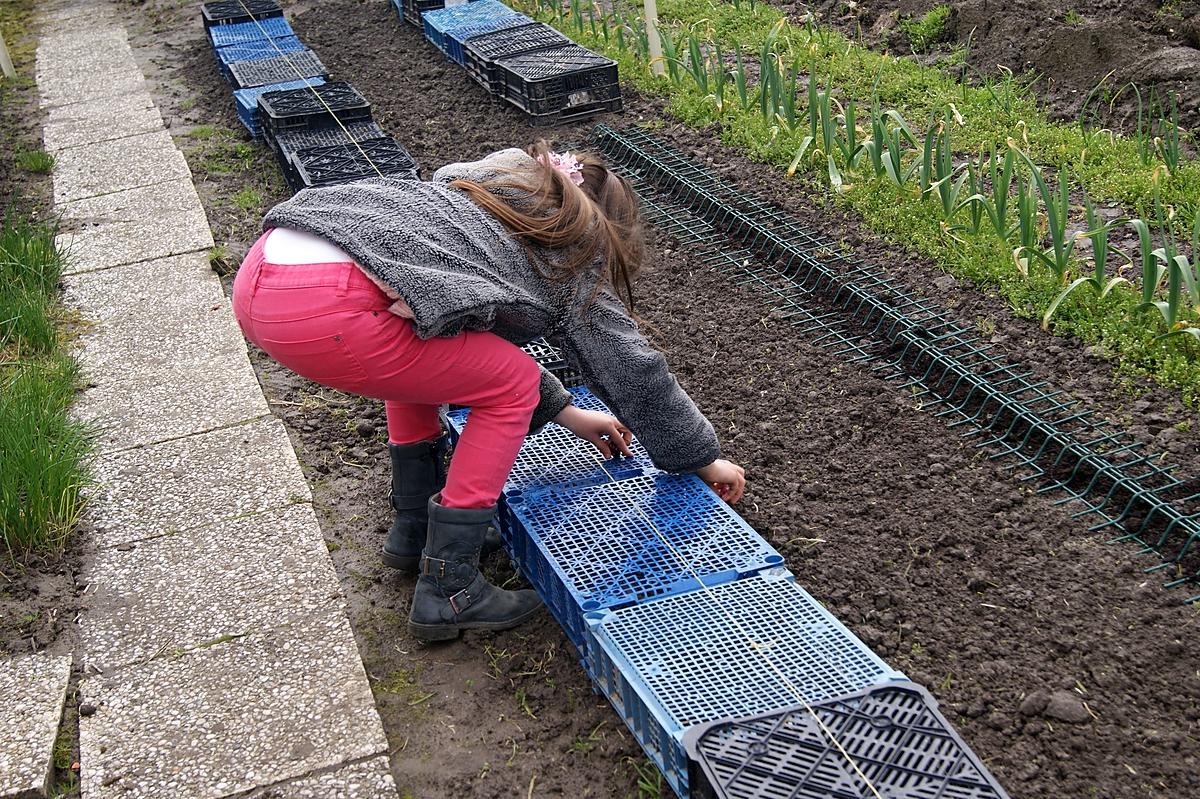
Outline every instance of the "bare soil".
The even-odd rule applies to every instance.
[[[647,267],[636,289],[646,331],[722,435],[727,456],[747,466],[750,490],[738,510],[785,555],[797,578],[888,661],[931,689],[959,730],[1014,796],[1179,797],[1200,794],[1200,614],[1140,572],[1148,563],[1128,548],[1107,545],[1052,496],[1036,494],[892,384],[806,341],[757,297],[701,263],[689,248],[652,233]],[[271,406],[287,425],[307,475],[391,744],[393,774],[401,788],[418,797],[650,796],[638,785],[641,751],[574,662],[569,645],[547,613],[522,629],[500,634],[472,634],[445,646],[424,646],[407,637],[404,621],[414,581],[383,568],[377,557],[389,520],[384,419],[380,405],[306,383],[255,352],[255,365]],[[382,0],[285,3],[292,25],[337,77],[353,82],[374,104],[378,121],[406,145],[426,170],[544,135],[562,141],[582,141],[587,128],[531,129],[518,114],[494,105],[460,69],[444,60]],[[665,118],[659,133],[744,188],[775,202],[895,278],[942,301],[962,320],[988,328],[1013,361],[1056,380],[1111,419],[1134,420],[1133,433],[1165,451],[1189,475],[1199,474],[1196,418],[1167,393],[1143,385],[1138,396],[1120,390],[1107,363],[1012,316],[1002,300],[944,279],[933,265],[880,240],[809,192],[717,145],[709,132],[688,131]],[[200,124],[239,130],[231,99],[207,48],[195,8],[161,0],[129,6],[131,38],[169,125],[194,169],[216,239],[225,249],[214,265],[235,265],[256,235],[263,210],[286,195],[264,148],[257,145],[218,170],[213,160],[227,157],[187,134]],[[662,119],[661,108],[649,99],[627,96],[627,110],[613,124]],[[231,201],[246,186],[258,188],[261,203]],[[488,566],[495,581],[515,580],[503,563]]]
[[[916,57],[930,63],[946,61],[954,50],[968,45],[967,61],[975,74],[995,74],[998,64],[1036,79],[1034,89],[1052,118],[1076,119],[1089,92],[1110,72],[1108,84],[1114,91],[1131,82],[1164,98],[1171,92],[1179,98],[1182,125],[1193,129],[1200,124],[1200,6],[1196,0],[1095,0],[1084,4],[1047,0],[859,0],[819,0],[813,3],[795,2],[775,3],[796,17],[814,9],[819,20],[838,26],[843,32],[873,47],[903,54],[911,53],[910,42],[898,23],[906,18],[918,19],[936,5],[948,4],[952,10],[943,40]],[[1128,130],[1136,121],[1136,103],[1131,92],[1123,95],[1104,126]]]

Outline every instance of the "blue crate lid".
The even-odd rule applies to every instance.
[[[506,497],[541,488],[592,485],[649,473],[659,473],[636,437],[629,446],[634,457],[605,460],[592,444],[577,437],[567,429],[551,422],[546,425],[537,433],[527,437],[505,484]],[[611,413],[605,404],[584,387],[569,389],[574,396],[573,405],[583,409]],[[451,411],[447,416],[453,436],[461,435],[469,417],[469,408]]]
[[[778,571],[616,610],[600,610],[588,614],[588,631],[593,643],[600,646],[664,729],[680,740],[685,729],[708,721],[762,713],[798,705],[797,690],[807,703],[819,702],[893,679],[906,679],[887,665],[784,571]]]
[[[262,94],[270,91],[302,88],[321,85],[326,82],[321,78],[310,78],[304,81],[292,81],[236,90],[233,94],[239,118],[254,138],[259,138],[262,134],[262,127],[259,118],[258,99]]]
[[[216,48],[270,38],[282,38],[294,35],[294,31],[284,17],[273,17],[266,19],[210,27],[208,32],[211,43]]]
[[[463,24],[455,24],[444,31],[444,50],[452,59],[461,64],[465,63],[464,43],[472,37],[500,30],[526,25],[534,21],[525,15],[514,11],[511,15],[470,22]]]
[[[566,490],[549,490],[508,497],[508,507],[583,610],[616,607],[692,590],[729,581],[781,565],[785,559],[695,475],[658,474]]]
[[[307,48],[297,36],[287,36],[275,39],[262,39],[216,48],[214,52],[221,64],[227,65],[241,61],[259,60],[275,57],[281,53],[293,53]]]
[[[445,33],[448,29],[458,26],[511,16],[517,13],[499,0],[477,0],[473,2],[426,11],[421,14],[426,36],[438,46],[442,47]]]
[[[715,795],[743,799],[793,798],[798,799],[837,799],[872,795],[858,771],[865,775],[877,792],[892,799],[922,799],[933,796],[960,799],[1009,799],[1004,790],[941,713],[929,691],[914,683],[897,681],[812,705],[811,710],[802,705],[751,717],[717,721],[689,729],[683,740],[690,758],[699,764]],[[816,719],[833,733],[847,754],[836,748]]]

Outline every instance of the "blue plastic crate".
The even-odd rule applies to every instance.
[[[511,495],[506,499],[511,517],[511,554],[526,578],[536,589],[582,655],[586,654],[585,612],[620,607],[717,585],[781,566],[784,559],[702,481],[694,475],[658,474],[579,488]]]
[[[261,95],[267,92],[279,90],[304,88],[323,85],[325,81],[320,78],[312,78],[305,81],[292,81],[238,90],[233,93],[239,119],[255,139],[260,138],[263,132],[259,111],[258,100]]]
[[[503,3],[496,0],[478,0],[472,2],[424,11],[421,16],[425,37],[440,50],[446,53],[446,31],[453,28],[508,17],[517,13]]]
[[[938,710],[936,701],[925,688],[914,683],[897,681],[805,707],[801,705],[756,716],[709,723],[689,730],[683,741],[693,764],[691,786],[693,799],[857,799],[878,794],[893,799],[1009,799],[1005,791]],[[845,753],[834,746],[826,729],[831,732]]]
[[[297,36],[287,36],[275,39],[262,39],[239,44],[216,48],[214,54],[221,66],[223,72],[227,72],[227,68],[230,64],[242,61],[258,60],[275,57],[281,54],[291,53],[307,49]]]
[[[757,576],[616,610],[601,610],[586,614],[588,655],[584,662],[599,692],[605,695],[681,798],[689,795],[689,770],[682,736],[689,728],[712,721],[769,712],[798,705],[797,691],[804,701],[812,704],[905,676],[891,668],[795,582],[790,574],[781,569]]]
[[[534,21],[525,15],[518,12],[513,12],[508,15],[461,25],[455,25],[446,29],[444,33],[445,52],[454,62],[465,66],[465,58],[464,43],[472,37],[497,31],[530,24]]]
[[[604,483],[645,474],[658,473],[645,450],[635,437],[629,447],[634,457],[605,460],[594,445],[577,437],[569,430],[551,422],[525,440],[506,482],[504,491],[505,497],[546,488],[563,488]],[[573,404],[582,409],[611,413],[602,401],[584,387],[569,389],[574,396]],[[469,409],[458,409],[447,414],[451,435],[457,440],[469,418]]]
[[[293,36],[295,32],[284,17],[273,17],[267,19],[215,26],[207,30],[212,47],[217,48],[267,39],[275,39]]]

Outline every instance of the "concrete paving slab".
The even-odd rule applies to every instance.
[[[42,130],[44,149],[54,153],[69,147],[77,147],[163,129],[163,120],[150,95],[142,90],[129,96],[57,107],[50,110]]]
[[[70,677],[71,657],[39,655],[0,659],[0,787],[0,799],[31,796],[45,796],[51,774],[53,751]]]
[[[39,87],[44,77],[53,81],[83,76],[90,73],[123,69],[137,65],[124,28],[118,25],[95,24],[89,17],[74,17],[74,25],[58,32],[44,33],[39,41],[36,68]]]
[[[44,21],[59,21],[82,17],[89,19],[94,19],[95,15],[107,13],[111,10],[111,3],[107,0],[46,0],[38,5],[38,13]]]
[[[223,797],[387,752],[386,741],[349,624],[340,610],[314,615],[297,624],[233,640],[217,641],[177,657],[165,657],[82,682],[82,701],[96,706],[96,713],[80,720],[81,787],[86,799],[144,799],[150,797]]]
[[[78,355],[91,372],[119,371],[135,360],[149,368],[161,368],[205,360],[232,347],[244,349],[243,340],[217,276],[212,272],[205,252],[197,252],[125,265],[102,271],[76,274],[64,277],[64,304],[77,310],[86,323],[79,338]]]
[[[115,549],[101,549],[87,571],[88,609],[81,622],[85,666],[105,673],[122,665],[148,660],[157,653],[184,650],[227,636],[266,631],[298,622],[320,612],[340,610],[345,604],[312,505],[301,503]]]
[[[169,369],[144,368],[140,363],[129,364],[119,375],[104,375],[90,370],[84,375],[91,382],[75,402],[71,412],[76,419],[98,426],[100,452],[114,452],[198,434],[261,417],[270,412],[244,350]]]
[[[174,179],[190,178],[191,174],[183,155],[175,146],[170,134],[161,130],[63,150],[57,152],[53,173],[54,201],[59,203],[146,186]]]
[[[141,448],[107,454],[98,458],[93,472],[98,484],[90,490],[90,515],[97,547],[113,546],[208,525],[252,513],[276,509],[297,502],[311,502],[311,496],[282,422],[272,418]]]
[[[56,242],[68,252],[67,274],[99,269],[199,250],[209,250],[214,244],[200,200],[190,179],[181,179],[63,204],[59,208],[63,215],[63,233]]]
[[[247,799],[397,799],[397,789],[389,771],[389,764],[386,757],[379,757],[360,763],[354,764],[326,773],[305,778],[288,784],[273,786],[250,794]]]
[[[101,71],[94,69],[77,73],[59,73],[51,72],[44,74],[39,70],[35,76],[41,96],[40,105],[46,109],[69,104],[123,96],[146,90],[146,82],[140,70],[136,64]]]

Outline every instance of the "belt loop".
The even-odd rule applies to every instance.
[[[343,266],[343,271],[339,279],[336,296],[343,297],[348,293],[348,286],[354,272],[357,268],[354,264],[346,262]]]

